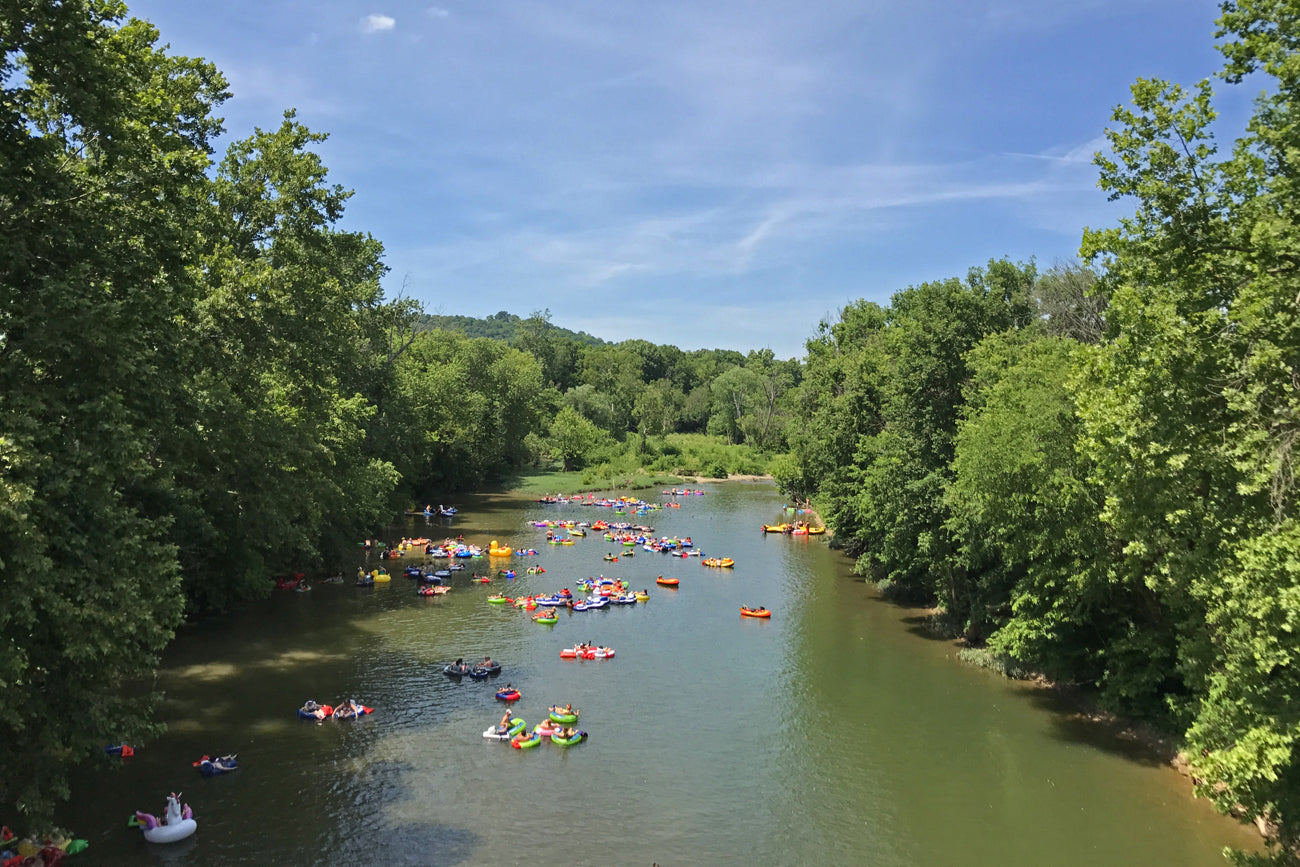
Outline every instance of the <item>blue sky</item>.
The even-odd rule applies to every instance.
[[[1218,4],[1201,0],[682,0],[575,2],[568,0],[376,0],[372,2],[260,0],[128,0],[131,14],[154,22],[174,53],[206,57],[228,76],[234,97],[222,108],[231,137],[278,125],[285,107],[330,140],[319,147],[334,181],[354,190],[344,226],[372,233],[385,244],[389,296],[404,292],[433,313],[485,316],[504,309],[522,316],[549,307],[556,324],[615,341],[636,338],[694,348],[772,349],[781,357],[799,357],[820,320],[860,297],[883,302],[906,285],[955,276],[994,257],[1036,258],[1041,267],[1076,255],[1083,226],[1109,225],[1133,206],[1106,202],[1091,162],[1109,119],[1137,76],[1193,82],[1221,65],[1212,37]]]

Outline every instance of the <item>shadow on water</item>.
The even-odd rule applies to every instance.
[[[1028,699],[1034,705],[1049,714],[1053,736],[1065,742],[1091,747],[1140,765],[1151,767],[1168,767],[1174,759],[1177,751],[1171,739],[1144,726],[1126,721],[1098,711],[1093,700],[1087,694],[1066,689],[1027,686]]]
[[[469,829],[452,827],[432,821],[386,823],[381,812],[388,806],[408,799],[412,794],[401,782],[416,770],[407,762],[380,760],[367,763],[359,772],[340,781],[334,793],[335,802],[350,797],[353,802],[345,821],[338,823],[331,839],[323,842],[328,855],[345,863],[424,866],[460,864],[470,860],[481,843],[480,835]]]
[[[1095,699],[1084,690],[1046,686],[1008,679],[1008,683],[1019,683],[1027,701],[1048,715],[1054,737],[1062,742],[1091,747],[1146,767],[1164,767],[1170,764],[1177,752],[1170,738],[1143,725],[1129,722],[1098,710]],[[957,645],[936,621],[931,610],[875,594],[869,601],[891,610],[908,633],[933,643],[948,644],[954,648],[954,665],[967,665],[956,658]]]

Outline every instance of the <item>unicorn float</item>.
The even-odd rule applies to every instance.
[[[134,823],[142,828],[145,839],[153,843],[166,843],[179,841],[192,835],[198,828],[189,805],[182,806],[176,793],[170,793],[167,798],[166,814],[162,820],[150,814],[138,810],[134,816]]]

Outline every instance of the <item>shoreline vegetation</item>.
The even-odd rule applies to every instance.
[[[642,491],[711,483],[774,481],[774,476],[763,474],[729,474],[723,477],[690,474],[652,473],[639,470],[616,479],[613,485],[608,478],[593,482],[580,471],[565,471],[558,469],[540,469],[518,474],[495,485],[486,486],[484,490],[505,493],[516,493],[541,496],[550,494],[568,496],[585,493]]]

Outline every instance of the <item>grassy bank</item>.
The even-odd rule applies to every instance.
[[[612,478],[607,476],[595,477],[590,470],[564,471],[558,463],[551,466],[539,468],[504,479],[500,487],[507,491],[536,496],[551,494],[561,494],[568,495],[592,491],[660,489],[683,484],[681,477],[668,474],[652,473],[637,469],[627,474],[617,474]]]
[[[763,477],[768,475],[771,456],[761,454],[744,445],[729,443],[720,438],[699,434],[671,434],[642,442],[639,437],[629,436],[624,442],[610,442],[592,451],[582,469],[565,472],[557,461],[504,479],[502,489],[533,495],[611,490],[641,490],[679,485],[689,479],[722,479],[738,477]]]

